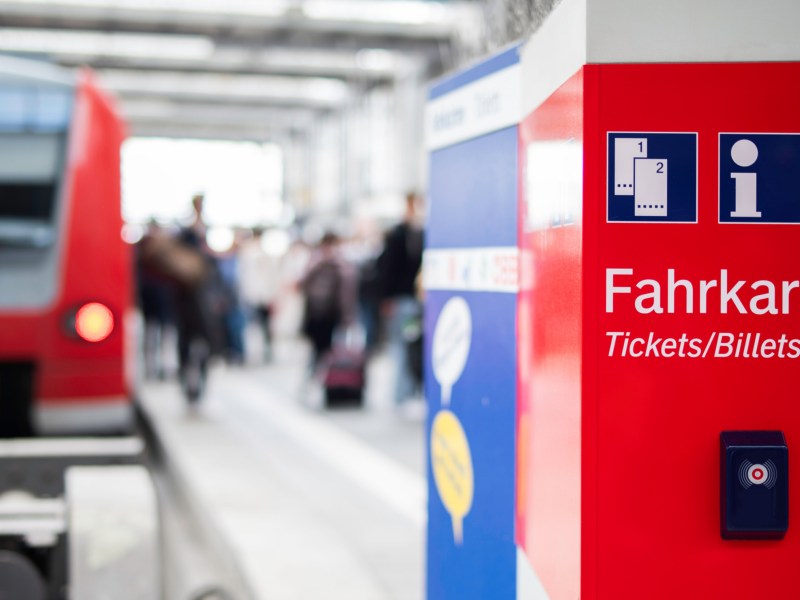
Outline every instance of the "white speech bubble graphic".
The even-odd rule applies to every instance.
[[[453,297],[444,305],[437,321],[434,333],[432,348],[432,361],[434,374],[442,389],[442,405],[449,405],[453,386],[463,373],[471,347],[472,323],[471,313],[467,302],[461,297]]]

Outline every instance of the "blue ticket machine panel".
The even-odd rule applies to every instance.
[[[783,433],[779,431],[729,431],[721,433],[721,534],[724,539],[783,539],[788,527],[788,450]]]

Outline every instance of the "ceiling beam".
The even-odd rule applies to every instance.
[[[311,107],[322,109],[332,109],[344,105],[349,96],[349,87],[344,83],[335,79],[313,78],[299,78],[258,75],[232,75],[216,73],[191,73],[176,71],[147,72],[127,69],[105,69],[96,71],[99,80],[104,88],[122,97],[163,98],[191,101],[205,101],[219,103]]]
[[[187,139],[198,139],[267,142],[272,142],[291,131],[284,128],[280,128],[267,125],[244,127],[234,127],[230,125],[186,123],[175,122],[173,123],[140,121],[129,125],[129,135],[133,137],[153,137]]]
[[[272,32],[291,31],[321,36],[345,35],[349,38],[408,40],[440,42],[452,39],[459,20],[477,14],[473,4],[457,2],[446,4],[409,0],[388,0],[378,3],[359,2],[352,0],[249,0],[199,0],[195,2],[130,0],[0,0],[0,12],[4,26],[50,26],[82,29],[160,31],[208,33],[223,30],[241,37],[253,36],[262,38]]]
[[[156,130],[171,131],[177,124],[183,129],[197,128],[201,129],[211,127],[214,131],[227,130],[236,131],[238,136],[246,137],[250,130],[263,130],[287,132],[302,132],[310,128],[322,113],[316,110],[293,108],[283,108],[272,106],[252,106],[174,101],[161,98],[148,99],[124,98],[120,101],[121,110],[134,132],[145,128],[151,136]]]
[[[411,73],[420,79],[438,74],[451,58],[451,50],[467,21],[478,15],[477,2],[428,2],[416,0],[384,0],[378,3],[355,0],[0,0],[0,51],[38,56],[72,69],[87,64],[97,72],[101,85],[118,97],[133,134],[244,139],[263,139],[277,132],[281,134],[307,131],[321,114],[339,110],[364,91],[376,86],[389,85]]]
[[[339,61],[334,55],[327,60],[303,63],[298,60],[287,62],[271,60],[269,51],[253,55],[251,61],[246,57],[247,53],[237,49],[229,53],[221,53],[204,62],[166,58],[129,58],[57,53],[48,53],[47,57],[61,65],[71,67],[88,66],[96,70],[121,69],[155,72],[165,71],[170,72],[179,71],[187,73],[215,73],[235,75],[271,75],[287,77],[320,77],[337,79],[348,82],[365,82],[371,85],[390,84],[395,78],[395,73],[388,69],[367,69],[358,67],[354,54],[343,55]]]
[[[266,46],[262,44],[222,43],[203,35],[109,32],[103,31],[0,27],[0,51],[30,54],[49,57],[63,64],[87,64],[99,66],[152,69],[197,70],[243,73],[265,73],[299,75],[323,75],[343,78],[380,79],[390,78],[423,64],[426,58],[421,52],[402,53],[385,49],[365,48],[359,50],[289,46]]]

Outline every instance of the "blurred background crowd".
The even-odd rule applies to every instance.
[[[177,378],[191,404],[203,394],[209,365],[216,361],[239,367],[272,362],[281,342],[302,339],[307,348],[309,381],[329,404],[339,401],[362,402],[370,360],[379,354],[391,361],[391,396],[398,407],[409,401],[422,401],[422,291],[420,271],[423,246],[422,197],[410,191],[405,198],[405,213],[400,221],[382,229],[377,224],[348,232],[267,228],[233,228],[225,239],[214,239],[205,222],[203,193],[192,197],[192,219],[184,223],[161,224],[152,219],[135,243],[138,301],[144,320],[144,375],[151,379]]]

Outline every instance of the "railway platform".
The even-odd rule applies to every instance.
[[[175,381],[146,383],[141,394],[141,407],[160,453],[160,471],[185,508],[184,520],[198,543],[210,548],[214,572],[208,571],[208,561],[184,563],[170,585],[175,593],[207,589],[235,598],[409,600],[423,597],[425,509],[423,420],[420,403],[415,414],[394,410],[383,392],[389,368],[382,356],[372,362],[364,407],[322,409],[318,390],[306,380],[306,347],[291,339],[279,346],[274,362],[233,367],[220,365],[212,370],[206,395],[197,407],[188,407]],[[180,552],[192,554],[191,546]]]

